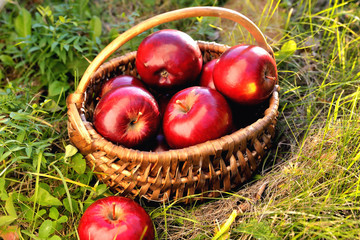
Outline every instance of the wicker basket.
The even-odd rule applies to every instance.
[[[249,180],[261,162],[275,134],[275,128],[278,112],[278,87],[275,88],[263,117],[259,119],[250,125],[224,137],[182,149],[159,152],[151,152],[128,149],[108,141],[96,132],[91,121],[96,102],[96,97],[103,83],[114,75],[125,74],[137,76],[135,65],[136,52],[132,52],[104,63],[108,57],[126,42],[141,33],[160,24],[184,18],[203,16],[212,16],[230,19],[244,26],[252,35],[258,44],[273,55],[273,52],[260,31],[250,20],[238,12],[224,8],[216,7],[192,7],[173,11],[158,15],[140,23],[122,34],[112,42],[94,59],[85,72],[75,92],[67,97],[68,117],[68,131],[71,142],[76,146],[85,157],[88,165],[92,168],[97,177],[114,191],[128,197],[140,196],[155,201],[164,201],[181,198],[190,195],[197,194],[197,199],[217,196],[222,191],[228,191]],[[221,55],[229,47],[218,43],[197,42],[203,54],[204,63]]]

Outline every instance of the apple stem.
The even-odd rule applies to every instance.
[[[183,103],[181,100],[176,100],[176,104],[177,104],[186,112],[190,111],[189,110],[189,108],[184,104]]]
[[[160,75],[165,78],[167,78],[169,74],[166,70],[165,70],[161,72]]]
[[[137,119],[136,120],[131,123],[134,124],[135,124],[139,121],[140,117],[144,114],[141,112],[139,112],[137,116]]]
[[[265,75],[265,78],[267,78],[275,81],[276,79],[276,77],[272,77],[272,76]]]
[[[113,214],[112,216],[113,218],[114,221],[116,217],[115,210],[116,204],[117,203],[113,202],[113,213],[112,211]]]

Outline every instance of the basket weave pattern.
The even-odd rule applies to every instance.
[[[113,59],[103,64],[92,74],[84,93],[74,93],[69,95],[67,99],[68,113],[68,133],[71,141],[85,157],[88,165],[92,168],[98,179],[108,185],[114,192],[118,192],[122,195],[133,198],[139,196],[155,201],[166,201],[170,199],[176,199],[195,194],[199,194],[198,198],[215,197],[219,195],[221,191],[228,191],[247,181],[257,169],[270,146],[271,140],[275,135],[275,127],[277,119],[279,102],[278,87],[275,88],[263,117],[250,125],[224,137],[182,149],[157,152],[140,151],[123,147],[110,142],[97,133],[92,124],[93,111],[97,103],[97,97],[102,85],[113,76],[125,74],[138,77],[135,65],[136,52],[132,52]],[[198,41],[205,62],[217,58],[229,47],[221,44]]]

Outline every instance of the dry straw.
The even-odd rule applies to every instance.
[[[105,62],[109,56],[129,40],[141,33],[160,24],[189,17],[210,16],[230,19],[244,26],[256,40],[257,44],[273,55],[273,51],[256,25],[243,15],[235,11],[218,7],[190,7],[161,14],[142,22],[125,32],[104,48],[88,67],[81,80],[75,92],[69,95],[67,99],[68,115],[68,131],[71,142],[76,146],[85,157],[88,165],[92,168],[97,177],[114,191],[124,196],[133,197],[139,196],[155,201],[165,201],[197,194],[197,199],[217,196],[222,191],[228,191],[249,180],[260,164],[274,137],[279,105],[278,87],[275,88],[263,117],[250,125],[223,137],[183,149],[171,150],[163,152],[152,152],[129,149],[115,144],[105,139],[96,132],[91,121],[97,97],[103,83],[115,75],[124,74],[138,76],[135,66],[136,52],[132,52]],[[204,63],[217,58],[229,47],[218,43],[197,42],[203,54]]]

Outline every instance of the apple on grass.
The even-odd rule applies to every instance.
[[[216,63],[213,72],[214,84],[217,90],[225,96],[233,101],[243,105],[252,105],[261,103],[271,95],[277,82],[277,69],[275,60],[272,57],[266,50],[258,46],[250,45],[236,45],[225,51]]]
[[[201,51],[196,42],[187,34],[181,31],[172,29],[164,29],[153,33],[146,37],[140,44],[137,50],[136,60],[135,62],[137,71],[143,81],[149,86],[153,88],[158,88],[167,90],[177,88],[191,83],[195,81],[201,71],[203,61]]]
[[[98,133],[108,140],[130,148],[140,145],[155,135],[160,124],[160,116],[158,104],[152,95],[146,90],[142,88],[134,86],[124,86],[111,90],[100,99],[95,109],[93,119],[94,126]]]
[[[104,96],[107,92],[115,88],[123,86],[135,86],[140,87],[146,89],[146,87],[142,81],[135,77],[130,75],[120,75],[110,79],[102,85],[101,91],[99,95],[100,98]]]
[[[18,240],[20,239],[19,234],[20,230],[19,230],[18,226],[1,226],[0,229],[0,239],[7,240]]]
[[[152,221],[146,210],[133,200],[125,197],[115,196],[111,196],[100,199],[91,204],[85,211],[79,222],[78,229],[78,233],[81,240],[150,240],[154,239],[154,229]]]
[[[217,59],[214,59],[208,62],[203,65],[202,71],[200,75],[200,81],[199,85],[202,86],[211,88],[216,90],[213,79],[213,70]]]
[[[175,148],[182,148],[190,146],[210,140],[218,138],[226,134],[231,130],[232,124],[232,113],[226,99],[217,91],[206,87],[194,86],[182,90],[173,96],[167,106],[163,120],[163,129],[166,140],[170,147]]]

